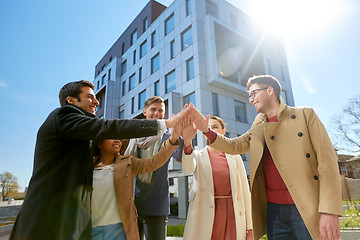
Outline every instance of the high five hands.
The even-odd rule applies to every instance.
[[[209,114],[205,117],[194,107],[193,103],[185,104],[185,105],[181,112],[178,113],[165,121],[167,128],[174,128],[173,131],[175,130],[176,132],[181,131],[181,134],[184,139],[185,146],[190,146],[192,140],[196,135],[198,129],[200,131],[206,134],[209,130],[208,124],[210,116]]]

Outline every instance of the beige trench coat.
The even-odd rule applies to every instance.
[[[207,147],[200,151],[193,151],[193,153],[189,155],[183,154],[183,158],[182,162],[183,166],[183,170],[185,174],[194,174],[196,181],[190,194],[190,203],[184,235],[184,240],[191,240],[195,239],[200,240],[211,240],[215,211],[214,194],[214,189],[212,171]],[[226,158],[229,166],[232,195],[235,215],[237,240],[244,240],[246,237],[246,230],[252,229],[251,207],[249,187],[245,170],[242,159],[239,155],[232,155],[226,154]]]
[[[250,151],[250,179],[254,235],[254,239],[258,239],[266,233],[266,209],[267,205],[265,183],[261,161],[265,142],[273,158],[274,162],[294,201],[313,239],[320,239],[319,224],[320,213],[326,213],[342,215],[342,204],[340,178],[336,154],[328,136],[325,128],[312,108],[295,108],[284,105],[281,98],[281,106],[278,115],[278,122],[267,122],[265,114],[258,114],[250,130],[238,138],[229,139],[218,134],[216,140],[211,146],[215,148],[230,154],[241,154]]]
[[[123,224],[127,238],[127,240],[138,240],[139,238],[137,219],[137,211],[134,202],[133,193],[135,176],[142,173],[156,170],[164,164],[170,157],[179,144],[173,145],[170,144],[169,140],[167,140],[163,143],[159,152],[155,155],[153,157],[140,159],[136,158],[131,155],[121,156],[116,159],[114,171],[114,181],[119,211]]]

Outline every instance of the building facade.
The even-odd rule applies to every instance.
[[[168,8],[155,1],[151,0],[147,4],[95,67],[95,93],[100,102],[97,112],[98,116],[108,119],[115,118],[143,118],[142,111],[146,99],[155,95],[160,96],[165,100],[167,117],[179,112],[186,103],[192,102],[203,115],[211,114],[221,117],[227,125],[227,136],[236,137],[246,132],[250,127],[257,113],[253,107],[248,103],[248,94],[245,86],[248,78],[254,75],[270,74],[278,78],[283,88],[282,97],[287,105],[294,106],[294,102],[284,46],[282,40],[278,37],[269,33],[256,24],[254,20],[232,5],[224,0],[175,0]],[[186,217],[187,195],[187,186],[192,182],[181,173],[181,164],[173,161],[170,165],[170,177],[175,177],[174,186],[178,186],[177,191],[172,189],[172,194],[178,197],[179,205],[179,217]],[[202,134],[198,134],[194,142],[195,148],[202,148],[207,144]],[[248,172],[248,159],[245,154],[244,159],[245,166]]]

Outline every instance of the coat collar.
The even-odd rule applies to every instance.
[[[280,107],[278,112],[277,115],[278,120],[280,121],[280,119],[284,109],[287,108],[287,105],[285,105],[283,100],[281,96],[280,99]],[[260,118],[262,121],[263,122],[267,122],[267,117],[264,113],[260,113],[258,114]]]
[[[78,110],[84,114],[85,115],[89,117],[91,117],[95,118],[97,116],[93,114],[88,112],[77,106],[72,104],[67,104],[62,107],[69,107],[74,108]]]

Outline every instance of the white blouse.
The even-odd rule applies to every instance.
[[[105,166],[99,167],[94,168],[93,179],[92,208],[92,227],[109,225],[121,222],[121,219],[118,207],[117,202],[114,185],[114,164]]]

